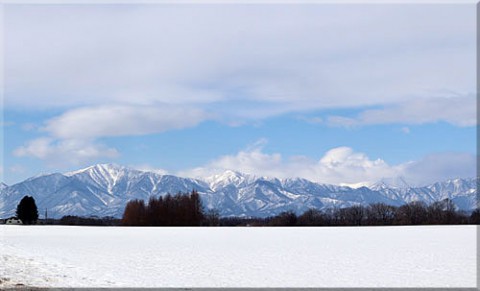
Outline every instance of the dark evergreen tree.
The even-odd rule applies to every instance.
[[[197,191],[193,190],[190,195],[190,205],[189,209],[191,220],[189,221],[189,225],[196,226],[201,225],[201,223],[204,219],[204,211],[202,203],[199,195]]]
[[[23,224],[35,224],[38,219],[38,210],[33,197],[29,196],[24,196],[18,205],[16,210],[16,214],[18,218],[22,220]]]

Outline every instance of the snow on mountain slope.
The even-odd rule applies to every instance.
[[[478,204],[480,200],[477,190],[478,180],[476,179],[454,179],[441,183],[437,182],[427,187],[437,197],[441,199],[449,198],[461,209],[473,209],[479,206]]]
[[[0,182],[0,191],[8,187],[8,185],[4,184],[6,183]]]
[[[136,170],[112,164],[101,164],[65,174],[50,174],[34,177],[17,184],[0,188],[0,218],[14,215],[17,204],[23,196],[30,195],[35,198],[41,218],[46,208],[50,217],[60,217],[66,215],[77,215],[88,216],[92,215],[121,217],[126,203],[133,199],[143,199],[182,192],[198,191],[206,208],[217,208],[223,216],[258,216],[263,217],[277,214],[283,211],[291,210],[300,213],[310,208],[323,209],[333,207],[346,207],[359,204],[366,205],[379,202],[398,206],[409,202],[418,200],[430,203],[447,198],[452,199],[460,209],[471,210],[477,206],[477,179],[457,179],[417,188],[388,186],[384,181],[373,185],[369,188],[365,187],[354,188],[316,183],[301,178],[283,179],[257,177],[233,171],[229,171],[203,179],[193,179]]]
[[[228,170],[223,173],[204,178],[203,180],[209,185],[210,189],[214,190],[227,186],[231,185],[237,187],[248,184],[255,180],[257,177],[251,175],[245,174],[230,170]]]

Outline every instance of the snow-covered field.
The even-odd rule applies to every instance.
[[[0,288],[22,284],[30,286],[67,287],[476,287],[477,278],[476,271],[476,226],[365,227],[285,228],[258,228],[254,227],[220,228],[139,228],[52,226],[14,226],[0,225]]]

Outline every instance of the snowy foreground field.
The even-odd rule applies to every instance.
[[[306,228],[134,228],[55,226],[12,226],[0,225],[0,287],[12,287],[18,284],[43,287],[476,287],[476,226],[457,226]]]

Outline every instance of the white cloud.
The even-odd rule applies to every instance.
[[[406,180],[413,185],[422,185],[453,178],[476,177],[477,161],[476,155],[465,153],[460,153],[448,152],[446,153],[437,153],[428,155],[417,161],[406,163],[402,165],[403,168],[402,173]]]
[[[337,126],[349,128],[355,127],[359,125],[359,123],[356,119],[348,117],[340,116],[328,116],[327,119],[327,124],[331,126]]]
[[[355,117],[329,116],[326,122],[332,126],[354,127],[355,126],[396,123],[407,124],[417,124],[432,123],[442,121],[450,123],[459,126],[473,126],[477,124],[476,107],[476,98],[474,95],[455,97],[419,98],[406,101],[387,106],[380,109],[365,110]]]
[[[90,162],[99,160],[100,159],[110,159],[118,157],[119,154],[115,148],[109,148],[104,145],[89,141],[72,139],[58,140],[50,138],[40,138],[29,141],[27,144],[16,149],[13,154],[18,157],[34,157],[46,161],[48,165],[55,167],[69,165],[84,165]]]
[[[251,147],[247,150],[243,150],[234,155],[222,156],[201,167],[179,172],[179,175],[194,177],[205,177],[220,173],[226,170],[234,170],[255,175],[282,178],[299,177],[321,183],[351,185],[369,185],[384,179],[388,180],[401,177],[413,186],[421,186],[430,183],[456,177],[471,177],[475,175],[476,158],[472,155],[466,154],[445,153],[428,156],[421,160],[395,165],[390,165],[380,158],[372,159],[363,153],[357,152],[348,147],[337,147],[326,152],[320,160],[316,161],[303,156],[295,156],[285,159],[278,153],[268,154],[263,152],[262,149],[265,143],[263,142],[257,147]]]
[[[395,176],[398,170],[394,167],[390,167],[381,159],[373,160],[369,159],[365,154],[353,152],[352,148],[344,147],[334,148],[326,153],[318,162],[303,156],[294,156],[285,160],[280,153],[267,154],[261,151],[266,142],[262,141],[257,147],[250,147],[237,153],[236,155],[226,155],[212,161],[205,166],[181,172],[178,174],[195,177],[212,175],[229,169],[256,175],[282,178],[295,177],[300,177],[319,182],[335,184],[347,183],[351,184],[369,181],[377,181],[386,176]]]
[[[281,154],[266,154],[262,152],[262,149],[266,143],[266,139],[260,139],[260,140],[251,145],[247,146],[247,149],[241,151],[234,155],[228,155],[222,156],[206,165],[206,166],[179,172],[179,176],[204,177],[225,171],[226,170],[233,170],[253,174],[260,174],[278,177],[282,176],[282,172],[278,171],[283,165]]]
[[[323,124],[324,122],[323,118],[321,117],[316,116],[314,117],[310,117],[300,116],[296,119],[306,121],[307,123],[314,124]]]
[[[76,139],[115,136],[142,135],[162,132],[173,129],[179,129],[193,126],[206,119],[208,115],[201,110],[183,107],[166,105],[160,106],[134,106],[113,105],[107,106],[89,107],[71,110],[59,116],[48,121],[44,129],[54,137],[64,139]]]
[[[202,110],[170,105],[144,106],[111,105],[107,106],[86,107],[68,111],[61,115],[47,121],[41,131],[47,132],[48,136],[34,139],[29,141],[24,145],[17,148],[13,153],[16,157],[33,157],[44,161],[51,166],[84,165],[89,162],[98,162],[98,159],[112,159],[119,156],[118,150],[96,142],[96,139],[104,137],[141,135],[158,133],[170,130],[194,126],[209,117]]]
[[[232,116],[238,119],[259,119],[288,112],[341,107],[357,107],[398,103],[411,96],[428,96],[430,91],[447,90],[458,92],[475,92],[476,17],[474,5],[191,5],[159,5],[142,6],[132,5],[107,6],[99,5],[30,5],[12,6],[5,12],[6,46],[6,105],[20,107],[64,107],[103,106],[107,104],[139,105],[172,104],[190,107],[200,104],[221,116]]]

